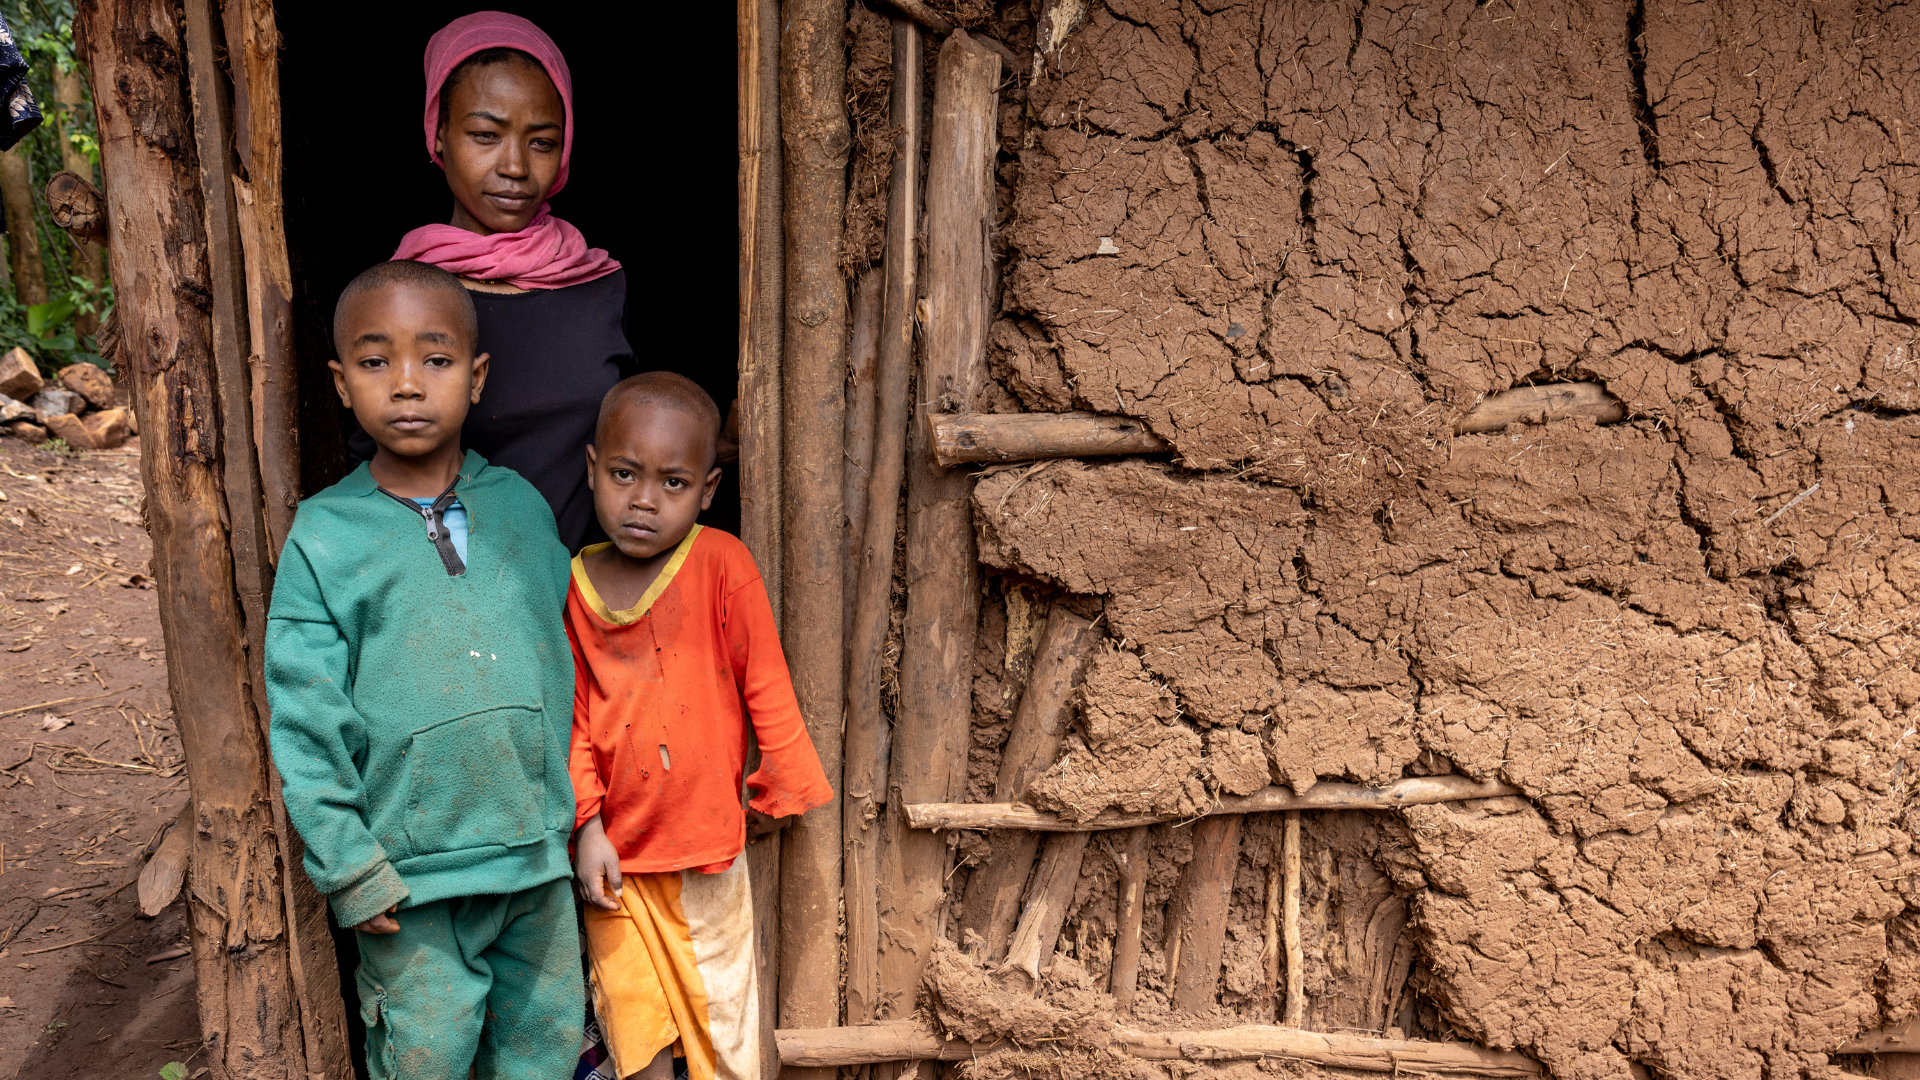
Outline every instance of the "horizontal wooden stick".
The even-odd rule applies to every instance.
[[[1301,796],[1278,784],[1250,795],[1224,797],[1198,815],[1105,813],[1083,821],[1068,821],[1058,815],[1018,803],[926,803],[905,805],[905,814],[911,827],[919,829],[1025,829],[1037,831],[1102,831],[1204,816],[1298,810],[1383,809],[1520,794],[1519,789],[1497,781],[1478,781],[1459,775],[1406,778],[1380,788],[1340,782],[1321,782]]]
[[[1597,383],[1576,382],[1521,387],[1491,395],[1479,403],[1455,424],[1456,435],[1497,431],[1514,422],[1525,420],[1544,420],[1588,416],[1600,423],[1611,423],[1624,419],[1627,413],[1623,404]]]
[[[1540,1077],[1544,1073],[1537,1063],[1518,1052],[1490,1050],[1471,1044],[1379,1038],[1260,1025],[1224,1029],[1151,1032],[1122,1026],[1113,1029],[1108,1049],[1132,1057],[1159,1060],[1228,1060],[1272,1057],[1373,1072],[1419,1072],[1507,1078]],[[782,1065],[800,1067],[849,1066],[903,1060],[969,1060],[992,1051],[1017,1049],[1012,1042],[976,1043],[944,1039],[911,1021],[856,1027],[779,1030],[776,1035]]]
[[[954,25],[936,12],[922,0],[884,0],[888,5],[937,35],[950,34]]]
[[[1164,452],[1170,447],[1138,419],[1081,412],[1061,413],[945,414],[929,415],[935,459],[942,468],[964,463],[994,463],[1066,457],[1085,457]]]

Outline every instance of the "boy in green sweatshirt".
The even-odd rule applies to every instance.
[[[300,505],[279,563],[266,638],[265,669],[272,714],[271,741],[289,815],[306,844],[304,867],[342,925],[355,927],[362,956],[357,981],[373,1078],[466,1078],[572,1076],[585,1009],[567,844],[575,807],[567,766],[575,677],[562,619],[571,564],[544,498],[520,476],[459,449],[462,421],[484,387],[488,357],[477,355],[474,305],[455,277],[425,264],[396,260],[364,272],[343,291],[335,313],[335,388],[380,448],[370,463]]]

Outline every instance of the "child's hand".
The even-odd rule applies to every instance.
[[[622,885],[618,853],[606,835],[600,819],[598,814],[581,827],[576,837],[575,852],[575,868],[577,884],[584,899],[599,908],[615,912],[622,906],[619,897]]]
[[[356,925],[355,929],[362,932],[381,935],[396,933],[400,928],[392,915],[398,909],[396,905],[370,919]]]
[[[747,826],[748,842],[751,843],[763,836],[784,828],[793,820],[791,816],[779,818],[772,817],[749,807],[747,811]]]

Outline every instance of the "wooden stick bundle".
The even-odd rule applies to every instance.
[[[1106,812],[1082,821],[1071,821],[1049,812],[1018,803],[912,803],[905,807],[906,820],[914,829],[1025,829],[1037,831],[1100,831],[1217,815],[1296,810],[1379,809],[1515,795],[1519,789],[1498,781],[1477,781],[1462,775],[1405,778],[1380,788],[1333,781],[1321,782],[1301,796],[1285,786],[1274,785],[1248,796],[1226,796],[1199,815]]]
[[[1150,1060],[1220,1060],[1278,1058],[1370,1072],[1449,1075],[1500,1078],[1533,1078],[1545,1075],[1539,1063],[1515,1051],[1490,1050],[1470,1044],[1380,1038],[1333,1032],[1311,1032],[1263,1024],[1222,1029],[1150,1031],[1119,1025],[1110,1032],[1109,1052]],[[1010,1042],[976,1043],[945,1039],[910,1020],[862,1027],[785,1030],[776,1033],[783,1065],[813,1067],[862,1065],[910,1059],[964,1061],[1015,1048]]]

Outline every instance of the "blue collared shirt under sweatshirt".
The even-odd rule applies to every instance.
[[[566,845],[575,809],[567,765],[574,685],[572,659],[562,620],[571,564],[545,500],[521,477],[468,452],[455,487],[469,524],[464,574],[449,575],[420,515],[379,492],[366,466],[300,505],[278,566],[264,655],[271,715],[271,745],[290,818],[306,844],[304,866],[316,887],[329,896],[338,922],[351,927],[398,903],[403,908],[455,896],[514,892],[570,875]]]

